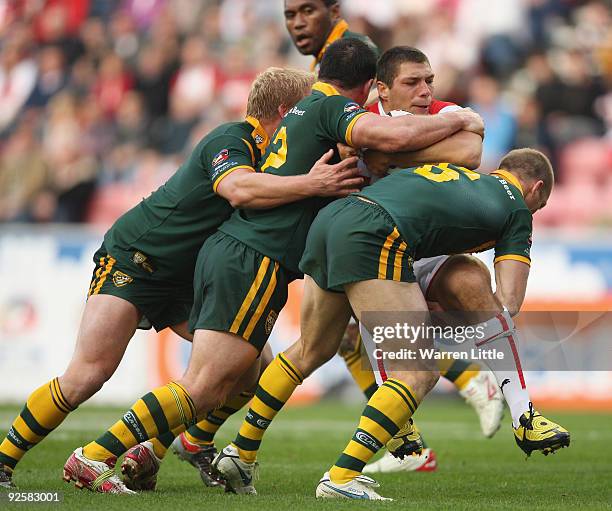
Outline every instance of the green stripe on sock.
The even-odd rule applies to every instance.
[[[266,391],[260,386],[258,386],[255,395],[258,398],[265,404],[269,407],[276,411],[280,411],[283,406],[284,406],[284,402],[277,399]]]
[[[196,425],[193,425],[186,431],[191,435],[199,440],[206,442],[211,442],[214,438],[215,433],[208,432],[202,429]]]
[[[363,391],[367,399],[369,400],[376,391],[377,389],[378,391],[378,385],[377,386],[376,382]]]
[[[471,364],[472,363],[464,360],[455,360],[445,374],[444,377],[454,383],[458,377],[460,377],[462,373],[466,371]]]
[[[11,427],[8,432],[6,438],[16,447],[22,450],[26,451],[31,448],[34,444],[29,442],[13,427]]]
[[[7,466],[13,470],[16,466],[18,462],[19,461],[5,454],[1,453],[0,454],[0,463]]]
[[[134,411],[130,409],[122,418],[122,421],[125,425],[130,431],[134,437],[138,442],[142,442],[149,439],[146,430]]]
[[[284,358],[282,354],[279,353],[278,357],[282,365],[289,373],[293,375],[295,380],[297,380],[298,383],[302,383],[303,379],[301,377],[285,358]]]
[[[406,405],[411,412],[414,413],[415,411],[411,404],[401,391],[389,384],[385,383],[383,386],[392,390],[399,395]]]
[[[372,420],[378,424],[385,429],[390,436],[394,436],[400,428],[390,419],[384,414],[371,406],[366,405],[362,415]]]
[[[164,447],[169,448],[173,442],[175,438],[175,435],[170,431],[168,431],[168,432],[158,436],[157,439]]]
[[[120,442],[118,438],[113,435],[110,431],[107,431],[95,441],[95,442],[109,451],[116,456],[120,456],[127,450],[125,446]]]
[[[392,379],[391,382],[399,387],[404,390],[404,391],[413,404],[414,408],[413,412],[414,411],[418,408],[418,403],[417,401],[412,394],[412,392],[404,385],[399,381],[395,379]]]
[[[207,421],[215,425],[220,426],[225,422],[225,420],[215,416],[211,413],[209,413],[206,418]]]
[[[170,429],[168,423],[167,419],[163,410],[156,396],[151,392],[142,397],[142,399],[150,413],[156,425],[159,434],[167,432]]]
[[[354,457],[344,453],[342,453],[336,462],[335,466],[346,469],[351,470],[358,472],[362,472],[364,467],[366,463]]]
[[[26,405],[22,410],[20,414],[21,417],[32,432],[39,436],[47,436],[52,430],[42,427],[36,420]]]
[[[355,433],[352,440],[367,448],[374,453],[376,453],[383,447],[383,443],[381,442],[368,432],[360,428],[358,428]]]
[[[245,417],[245,421],[254,427],[264,430],[271,424],[271,420],[259,414],[253,410],[249,409]]]
[[[243,436],[238,433],[233,443],[240,449],[248,451],[255,451],[259,449],[262,440],[257,440],[249,439]]]

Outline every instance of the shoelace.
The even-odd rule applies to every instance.
[[[532,402],[529,402],[529,409],[528,411],[529,415],[527,421],[527,422],[523,427],[523,441],[524,441],[526,437],[526,433],[527,429],[533,430],[533,425],[534,411]]]

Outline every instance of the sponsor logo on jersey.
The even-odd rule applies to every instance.
[[[113,275],[112,279],[115,286],[118,287],[122,287],[132,282],[133,282],[133,278],[130,276],[122,272],[117,270]]]
[[[354,112],[361,109],[361,106],[358,104],[354,102],[352,102],[345,105],[344,110],[345,114],[346,113]]]
[[[302,116],[305,114],[305,110],[301,110],[294,106],[288,113],[289,114],[297,115],[298,116]]]
[[[511,200],[516,200],[506,180],[500,178],[499,181],[504,187],[505,190],[508,196]]]
[[[273,310],[271,310],[266,319],[265,326],[265,331],[268,336],[271,332],[276,321],[278,317],[278,313]]]
[[[372,437],[366,433],[362,431],[358,431],[355,436],[357,440],[361,443],[365,445],[368,445],[377,450],[379,450],[382,446]]]
[[[227,149],[223,149],[213,158],[212,162],[212,166],[215,167],[225,161],[229,158],[229,152]]]

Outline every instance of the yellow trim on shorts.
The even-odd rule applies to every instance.
[[[91,296],[95,287],[97,281],[100,277],[101,272],[103,271],[104,265],[104,261],[105,257],[104,256],[100,258],[99,263],[99,267],[96,271],[91,281],[90,287],[88,292],[88,296]]]
[[[369,113],[370,112],[362,112],[353,118],[351,122],[349,124],[347,128],[345,137],[346,141],[349,146],[353,146],[352,141],[352,133],[354,126],[358,119],[365,115]]]
[[[529,258],[519,255],[503,255],[505,256],[501,256],[494,259],[494,264],[504,260],[514,260],[525,263],[526,264],[531,265],[531,261]]]
[[[387,266],[390,249],[395,241],[399,236],[399,231],[395,227],[392,232],[388,236],[381,250],[379,258],[379,262],[378,279],[386,279],[387,271]]]
[[[277,274],[279,267],[279,263],[275,262],[273,272],[267,287],[259,303],[244,332],[243,337],[248,341],[256,325],[269,302],[277,283]]]
[[[102,267],[96,272],[96,278],[98,278],[98,282],[93,290],[89,295],[95,295],[99,293],[107,277],[110,273],[116,261],[115,259],[108,255],[108,260],[105,264],[103,271],[98,275],[99,272]],[[103,261],[106,257],[102,257],[100,261],[102,266]]]
[[[242,166],[237,166],[232,168],[227,171],[216,180],[213,184],[213,192],[217,194],[217,189],[221,181],[230,174],[237,170],[242,169],[246,169],[255,172],[255,170],[253,167],[245,165],[240,165]]]
[[[238,331],[246,315],[246,314],[262,284],[271,261],[269,257],[264,257],[260,266],[257,274],[230,328],[230,333],[237,334]]]
[[[395,254],[394,260],[394,264],[393,281],[401,281],[402,266],[402,262],[405,251],[407,247],[406,243],[402,241],[399,246]]]

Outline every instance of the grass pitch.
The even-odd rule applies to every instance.
[[[79,490],[61,481],[61,467],[73,449],[93,439],[120,417],[125,410],[84,406],[71,415],[61,427],[23,459],[15,474],[15,481],[21,491],[60,491],[64,493],[64,501],[56,504],[11,504],[0,500],[0,508],[9,509],[117,510],[133,509],[212,510],[341,510],[345,509],[436,510],[520,509],[526,511],[566,509],[612,509],[612,414],[568,414],[543,411],[568,429],[572,435],[571,447],[546,458],[537,452],[528,461],[514,443],[507,413],[501,430],[490,440],[482,438],[474,411],[457,399],[431,399],[422,405],[416,418],[428,442],[438,455],[439,467],[436,473],[379,474],[380,494],[396,499],[390,503],[374,503],[336,500],[318,501],[314,498],[314,489],[323,472],[331,466],[352,434],[362,406],[331,402],[309,407],[284,410],[267,433],[260,455],[260,480],[255,484],[260,494],[256,497],[242,497],[203,487],[196,471],[169,453],[161,469],[156,492],[135,497],[101,495]],[[222,446],[235,435],[241,413],[222,428],[217,438],[217,446]],[[15,407],[0,407],[0,430],[3,434],[19,409]]]

